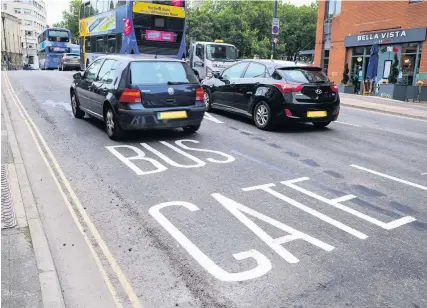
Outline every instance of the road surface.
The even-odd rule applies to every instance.
[[[3,79],[2,96],[16,94],[7,103],[31,184],[42,217],[67,307],[225,307],[287,308],[292,307],[427,307],[427,122],[342,106],[339,121],[320,131],[308,124],[281,128],[272,132],[259,131],[249,120],[216,112],[207,115],[198,133],[189,135],[179,130],[135,133],[119,143],[109,140],[100,122],[89,118],[81,120],[73,118],[69,102],[69,89],[73,72],[43,71],[7,72],[8,79]]]

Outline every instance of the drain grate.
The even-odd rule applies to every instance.
[[[13,207],[10,185],[9,181],[7,165],[5,164],[1,166],[1,227],[2,229],[15,227],[17,223]]]

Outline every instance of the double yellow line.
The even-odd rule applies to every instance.
[[[62,196],[67,207],[75,223],[86,242],[102,276],[111,294],[117,308],[122,308],[123,306],[117,294],[116,290],[108,276],[108,275],[102,264],[101,259],[88,236],[85,232],[85,228],[89,229],[94,240],[102,252],[103,256],[108,262],[116,277],[131,303],[133,308],[142,308],[140,301],[128,280],[97,229],[86,212],[63,172],[57,161],[38,128],[29,115],[13,89],[7,73],[3,74],[6,83],[6,87],[9,91],[13,102],[26,124],[41,156],[45,163],[59,191]],[[86,227],[83,227],[71,202],[73,203],[77,210]],[[65,191],[67,192],[71,200],[66,195]]]

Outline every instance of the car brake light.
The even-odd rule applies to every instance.
[[[298,84],[291,84],[283,83],[285,84],[279,83],[275,83],[274,86],[276,86],[282,93],[299,92],[303,89],[303,86]]]
[[[337,93],[338,93],[339,90],[337,85],[331,85],[331,88],[332,92]]]
[[[204,99],[204,92],[203,88],[197,88],[196,91],[196,101],[203,101]]]
[[[285,112],[286,116],[291,117],[293,116],[291,110],[287,109],[285,109]]]
[[[119,102],[122,103],[141,103],[141,93],[139,89],[131,89],[127,88],[125,89],[124,89],[120,97]]]

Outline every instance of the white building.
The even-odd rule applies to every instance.
[[[37,47],[38,43],[37,39],[39,34],[47,27],[46,16],[46,9],[44,0],[1,0],[2,11],[13,15],[21,20],[21,42],[23,57],[23,62],[26,64],[34,64],[38,67]]]
[[[14,68],[18,69],[22,68],[23,64],[22,50],[21,41],[21,33],[20,20],[14,16],[1,11],[1,53],[2,69],[10,69]]]

